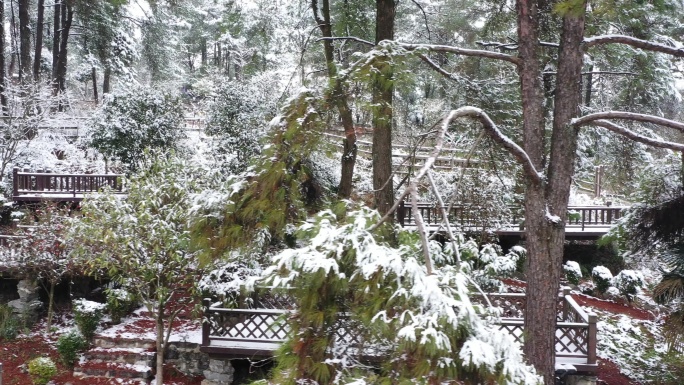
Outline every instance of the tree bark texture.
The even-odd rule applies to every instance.
[[[31,35],[29,11],[30,4],[30,0],[19,0],[18,3],[19,29],[20,68],[19,77],[20,81],[25,82],[29,80],[32,69],[31,60]]]
[[[42,54],[44,27],[44,0],[38,0],[37,9],[37,17],[35,37],[35,45],[33,67],[33,78],[35,82],[40,81],[40,66],[41,62]]]
[[[343,152],[341,162],[341,177],[338,192],[339,198],[350,198],[352,191],[354,169],[357,155],[356,134],[353,124],[352,112],[348,104],[347,95],[341,83],[337,77],[337,68],[335,63],[333,42],[330,40],[323,40],[325,58],[328,70],[328,74],[331,84],[331,90],[329,97],[338,110],[345,134],[343,141]],[[312,6],[314,17],[324,38],[328,38],[332,37],[332,30],[329,0],[322,0],[322,16],[318,15],[318,0],[312,0]]]
[[[93,84],[93,98],[96,104],[98,103],[99,99],[98,91],[97,78],[97,71],[95,67],[91,67],[91,77]]]
[[[103,95],[106,94],[110,93],[111,89],[111,75],[112,71],[110,67],[106,66],[104,70],[103,79],[102,91]]]
[[[392,178],[392,130],[393,96],[392,72],[389,63],[377,63],[382,75],[377,75],[373,85],[372,101],[373,105],[373,142],[372,146],[373,180],[373,187],[375,191],[375,204],[381,215],[387,213],[393,205],[394,199],[394,188]],[[396,0],[376,0],[376,33],[375,40],[376,44],[384,40],[392,40],[394,36],[394,26],[396,10]]]
[[[65,91],[66,89],[66,84],[67,56],[68,38],[73,18],[73,7],[71,3],[67,1],[62,3],[61,18],[60,42],[57,68],[57,72],[53,86],[53,94],[56,95]],[[59,110],[62,111],[64,107],[63,103],[61,101],[59,105]]]
[[[580,112],[583,56],[582,44],[584,29],[584,12],[582,7],[582,12],[567,12],[563,17],[553,109],[553,122],[546,180],[539,183],[528,177],[525,194],[527,265],[527,279],[535,283],[528,286],[526,306],[524,352],[528,360],[544,378],[545,385],[554,385],[556,304],[559,290],[567,207],[577,145],[577,129],[570,124],[572,119],[578,117]],[[524,148],[537,169],[541,172],[545,166],[544,112],[542,108],[544,99],[538,40],[539,18],[536,1],[518,0],[517,5],[518,18],[519,50],[522,61],[519,67],[523,105],[523,136]]]
[[[60,0],[56,0],[54,5],[53,22],[53,34],[52,57],[52,74],[51,78],[53,85],[53,94],[58,90],[58,84],[57,80],[58,72],[58,68],[60,40],[61,19],[62,1]]]
[[[158,309],[156,309],[157,313],[156,322],[156,330],[157,334],[156,339],[156,368],[155,381],[156,385],[163,385],[163,367],[165,350],[164,341],[164,333],[165,329],[164,322],[164,307],[163,303],[160,303]]]
[[[5,37],[5,33],[4,0],[0,0],[0,106],[1,110],[0,115],[4,116],[8,116],[8,102],[6,94],[6,68],[5,57],[4,55],[6,42]]]

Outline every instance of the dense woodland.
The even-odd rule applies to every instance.
[[[229,302],[244,291],[265,284],[291,289],[300,310],[292,320],[294,336],[286,343],[270,380],[280,383],[382,382],[554,384],[554,339],[558,288],[583,272],[562,258],[569,204],[615,204],[633,207],[603,241],[622,265],[639,272],[638,291],[625,274],[597,289],[651,304],[662,312],[658,368],[672,373],[682,366],[684,262],[681,212],[684,181],[684,123],[682,93],[684,89],[684,3],[680,0],[629,1],[597,0],[374,0],[97,0],[0,1],[0,176],[9,202],[12,167],[68,173],[124,173],[129,197],[123,200],[106,192],[83,202],[76,213],[44,208],[30,215],[6,205],[7,216],[51,231],[32,231],[4,263],[18,272],[39,254],[46,258],[29,266],[52,289],[62,278],[77,274],[105,276],[157,314],[157,351],[163,352],[165,327],[176,314],[165,307],[178,285]],[[520,348],[493,330],[491,312],[468,301],[469,293],[503,289],[503,275],[528,281],[524,347]],[[372,340],[387,348],[388,362],[374,370],[330,355],[328,333],[341,311],[355,314]],[[445,222],[441,242],[432,239],[416,215],[417,231],[407,232],[395,224],[396,212],[418,202],[463,205],[476,215],[478,232]],[[524,216],[525,244],[505,254],[489,231],[516,216]],[[59,134],[64,121],[79,121],[77,137]],[[461,167],[440,167],[443,157],[459,158]],[[633,375],[646,383],[658,376],[650,372]],[[191,118],[201,122],[193,132]]]

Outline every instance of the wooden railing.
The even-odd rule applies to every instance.
[[[228,309],[211,306],[211,300],[205,298],[201,349],[207,353],[238,357],[271,356],[281,343],[288,337],[289,329],[285,318],[290,310],[274,309]],[[556,362],[575,365],[578,371],[591,372],[596,370],[597,320],[596,314],[587,314],[574,300],[566,287],[558,298],[556,309]],[[526,300],[525,294],[509,293],[487,294],[492,307],[500,309],[499,329],[508,331],[517,342],[523,343]],[[363,333],[360,325],[356,325],[346,316],[339,318],[339,326],[335,328],[335,347],[364,359],[378,359],[379,350],[373,348],[373,356],[363,353]],[[485,303],[481,296],[471,296],[474,302]]]
[[[22,172],[17,168],[13,168],[13,199],[16,201],[33,201],[46,199],[53,200],[77,200],[82,199],[84,194],[94,193],[108,187],[116,193],[123,193],[122,175],[118,174],[58,174],[46,172]]]
[[[556,338],[555,342],[557,362],[571,364],[577,367],[577,371],[592,371],[596,370],[597,328],[597,316],[592,313],[586,313],[571,296],[569,288],[564,288],[558,299],[556,309]],[[498,293],[487,295],[493,306],[500,309],[501,315],[500,324],[500,330],[505,330],[519,342],[523,343],[526,300],[525,294],[511,293]],[[484,304],[483,300],[478,301]],[[474,301],[478,297],[474,296]]]
[[[522,208],[514,207],[509,208],[510,215],[506,217],[500,215],[495,218],[487,217],[485,209],[477,207],[460,205],[451,207],[448,212],[449,219],[452,224],[464,227],[477,227],[485,223],[497,222],[502,225],[510,227],[519,227],[524,217]],[[609,226],[615,223],[622,215],[622,210],[627,207],[615,206],[569,206],[566,226],[580,226],[583,231],[589,226]],[[443,220],[442,210],[437,205],[430,203],[418,203],[417,208],[427,226],[434,226],[442,224]],[[410,226],[415,225],[414,210],[412,204],[404,203],[397,211],[397,221],[403,226]]]

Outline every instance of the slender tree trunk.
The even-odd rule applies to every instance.
[[[334,49],[330,40],[323,40],[325,58],[331,83],[332,91],[329,96],[331,100],[337,107],[345,134],[343,141],[343,152],[341,162],[341,177],[338,192],[339,198],[349,198],[351,195],[354,170],[357,153],[356,136],[351,109],[349,108],[347,94],[337,76],[337,68],[334,59]],[[332,27],[330,19],[330,11],[329,0],[323,0],[322,5],[322,20],[318,14],[318,0],[312,0],[312,8],[314,12],[314,17],[321,31],[323,37],[332,37]]]
[[[389,63],[379,63],[381,74],[376,76],[373,86],[373,125],[374,129],[372,150],[373,162],[373,187],[375,191],[375,206],[382,215],[388,212],[394,201],[394,191],[392,177],[392,127],[393,105],[393,74]],[[396,10],[396,0],[376,0],[376,44],[384,40],[392,40],[394,36],[394,25]]]
[[[21,82],[28,82],[29,80],[32,69],[31,60],[31,35],[29,11],[30,4],[30,0],[18,0],[19,30],[20,54],[20,65],[19,78]]]
[[[206,69],[208,59],[207,44],[206,38],[202,38],[204,39],[201,39],[201,66],[202,66],[205,71]]]
[[[6,77],[7,79],[5,57],[4,55],[6,42],[5,37],[5,33],[4,0],[0,0],[0,110],[1,108],[0,115],[4,116],[8,116],[8,102],[6,92]]]
[[[56,82],[57,90],[57,94],[62,93],[66,91],[66,84],[67,56],[68,38],[73,17],[73,7],[69,2],[65,2],[62,7],[61,25],[62,25],[61,31],[57,72]],[[64,105],[61,100],[59,103],[59,111],[63,111]]]
[[[155,381],[156,385],[163,385],[163,367],[165,350],[164,341],[164,318],[163,320],[164,312],[164,308],[162,304],[158,304],[159,308],[157,309],[156,326],[156,330],[157,334],[156,339],[156,368]]]
[[[10,1],[10,19],[9,23],[10,29],[10,57],[9,74],[11,78],[15,71],[16,65],[19,56],[17,30],[16,24],[16,20],[13,3],[14,2]]]
[[[103,95],[111,92],[111,85],[110,87],[111,81],[111,74],[112,72],[110,67],[106,66],[104,70],[103,81],[102,91]]]
[[[50,334],[50,330],[53,316],[54,308],[54,297],[55,287],[56,283],[51,281],[49,284],[48,303],[48,309],[47,314],[46,327],[45,332]]]
[[[53,33],[52,56],[52,76],[53,92],[53,96],[56,96],[59,90],[58,75],[58,68],[60,45],[60,37],[62,1],[60,0],[56,0],[54,5],[53,22]]]
[[[37,19],[35,37],[35,46],[33,66],[33,78],[35,82],[40,82],[40,67],[42,55],[43,40],[44,28],[44,0],[38,0],[37,11]]]
[[[99,102],[98,88],[97,83],[97,71],[95,67],[91,67],[91,77],[93,84],[93,98],[96,104]]]

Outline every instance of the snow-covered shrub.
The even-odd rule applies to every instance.
[[[28,362],[28,372],[32,380],[35,385],[46,385],[57,373],[57,368],[54,362],[48,357],[37,357]]]
[[[613,283],[616,288],[624,295],[630,297],[637,294],[638,289],[644,286],[645,283],[643,275],[640,272],[632,270],[621,270],[613,279]]]
[[[580,266],[578,262],[567,260],[563,267],[567,281],[574,285],[578,285],[579,281],[582,277],[582,274]]]
[[[77,299],[73,301],[74,320],[82,336],[86,338],[88,341],[92,340],[95,332],[103,315],[106,305],[92,301],[81,299]]]
[[[596,284],[596,288],[600,294],[604,294],[609,287],[612,286],[612,282],[613,276],[609,269],[603,266],[597,266],[592,269],[592,278],[595,284]]]
[[[120,161],[132,170],[136,170],[144,156],[145,149],[179,149],[180,141],[184,137],[182,104],[179,97],[149,88],[139,87],[134,87],[123,91],[107,94],[102,105],[93,116],[89,144],[109,159]]]
[[[136,298],[134,294],[122,288],[107,288],[105,292],[107,309],[111,317],[113,323],[117,324],[120,323],[122,317],[129,313],[136,304]]]
[[[76,330],[72,330],[61,335],[58,339],[56,347],[60,357],[61,362],[66,366],[72,369],[78,359],[79,354],[85,350],[88,346],[88,343],[84,337]]]
[[[328,210],[319,214],[314,222],[302,225],[299,231],[300,247],[285,250],[274,256],[273,263],[264,274],[273,286],[291,288],[289,294],[296,298],[298,311],[287,319],[292,332],[278,359],[279,365],[288,370],[275,370],[275,382],[294,383],[301,379],[319,383],[334,383],[338,380],[363,382],[373,377],[375,383],[413,381],[418,378],[427,383],[439,383],[467,378],[474,383],[521,384],[538,384],[540,380],[533,368],[524,364],[520,348],[507,333],[500,330],[485,310],[470,303],[467,271],[450,264],[434,264],[430,271],[424,261],[446,261],[452,258],[440,249],[429,245],[430,256],[424,255],[417,237],[400,235],[396,238],[402,243],[397,247],[379,233],[368,230],[379,218],[377,211],[361,210],[336,214]],[[339,328],[339,322],[351,322],[354,331],[377,356],[379,350],[393,365],[384,365],[381,373],[365,372],[363,366],[354,368],[357,355],[364,354],[355,343],[342,341],[329,332],[332,328]],[[358,369],[356,378],[340,378],[353,369]],[[341,313],[349,314],[349,320],[339,319]]]
[[[519,246],[513,247],[507,254],[503,255],[501,248],[495,244],[485,244],[480,250],[474,240],[463,241],[461,236],[459,250],[462,259],[469,262],[472,277],[483,290],[489,292],[497,292],[504,288],[499,278],[509,277],[519,270],[519,267],[524,260],[526,253],[525,249]]]
[[[210,297],[217,298],[223,302],[225,306],[231,307],[237,304],[241,295],[245,289],[247,292],[252,290],[257,279],[261,275],[261,270],[257,263],[231,261],[222,263],[216,268],[207,273],[200,281],[198,286],[204,297]]]

